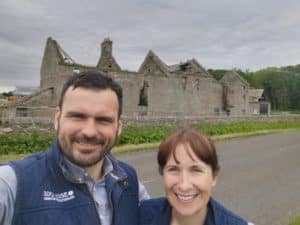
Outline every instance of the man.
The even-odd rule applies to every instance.
[[[0,167],[0,225],[42,225],[96,224],[107,225],[113,224],[120,225],[138,225],[138,204],[140,200],[145,199],[149,197],[144,187],[138,181],[135,170],[130,166],[115,159],[110,153],[118,135],[120,135],[122,127],[122,88],[110,78],[99,73],[91,72],[85,72],[71,77],[64,85],[56,112],[54,125],[57,133],[57,140],[49,151],[35,154],[24,160],[12,162]]]

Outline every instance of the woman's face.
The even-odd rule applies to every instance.
[[[163,179],[166,195],[173,209],[173,212],[179,216],[203,216],[202,218],[206,217],[207,208],[207,204],[211,195],[212,189],[216,183],[216,178],[213,174],[212,168],[197,157],[189,145],[180,144],[176,147],[175,152],[176,158],[178,162],[176,162],[172,153],[170,156],[163,170]]]

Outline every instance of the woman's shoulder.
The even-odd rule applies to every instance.
[[[162,197],[158,198],[153,198],[141,201],[140,206],[143,207],[151,208],[154,207],[156,208],[160,206],[162,207],[166,205],[168,202],[166,198],[165,197]]]
[[[140,204],[139,211],[140,223],[141,225],[156,224],[154,221],[160,221],[160,225],[165,223],[161,223],[162,221],[169,220],[170,212],[170,206],[166,198],[162,197],[163,198],[156,198],[145,200],[143,200]]]
[[[225,220],[226,222],[227,220],[228,224],[247,225],[248,223],[241,217],[223,206],[222,204],[211,198],[209,202],[210,206],[213,211],[213,216],[214,216],[216,221],[223,221],[222,223],[224,223]],[[218,222],[216,223],[219,224]]]

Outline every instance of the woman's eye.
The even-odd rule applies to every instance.
[[[196,167],[194,167],[192,168],[191,169],[192,172],[202,173],[203,171],[203,169]]]

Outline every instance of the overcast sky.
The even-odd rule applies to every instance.
[[[122,68],[137,71],[147,53],[151,48],[168,66],[194,58],[205,68],[224,69],[240,68],[253,71],[270,66],[279,66],[300,64],[300,0],[169,0],[34,0],[0,0],[0,86],[38,86],[39,82],[41,62],[47,37],[51,36],[77,63],[95,66],[100,56],[100,45],[104,38],[109,37],[113,42],[113,55]]]

